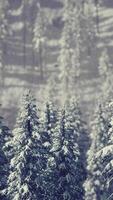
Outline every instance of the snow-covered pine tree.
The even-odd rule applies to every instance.
[[[0,72],[1,76],[0,81],[2,83],[0,83],[3,88],[4,84],[4,70],[5,66],[4,61],[6,54],[6,42],[5,40],[8,33],[9,26],[8,23],[6,14],[7,12],[8,5],[8,1],[6,0],[1,0],[0,5]]]
[[[59,57],[60,75],[61,89],[62,95],[65,103],[66,99],[68,99],[68,96],[71,96],[73,90],[72,90],[75,85],[76,81],[80,74],[80,23],[79,16],[80,18],[79,11],[78,7],[79,7],[77,2],[72,0],[71,1],[67,0],[64,1],[63,17],[64,25],[61,38],[61,49]]]
[[[46,104],[46,125],[48,130],[50,130],[50,129],[55,127],[55,123],[56,123],[58,119],[57,118],[57,114],[58,116],[57,111],[57,107],[51,102],[50,102]]]
[[[106,78],[109,66],[110,62],[107,49],[104,49],[101,54],[99,61],[99,74],[100,76],[104,76],[104,80]]]
[[[81,162],[80,155],[79,147],[77,141],[77,135],[75,134],[75,130],[71,123],[71,120],[68,119],[66,113],[64,109],[62,112],[62,113],[60,125],[60,132],[61,148],[58,155],[57,160],[57,175],[58,179],[57,184],[58,184],[56,192],[56,195],[57,199],[71,199],[73,200],[84,199],[84,191],[83,187],[84,173],[84,168]]]
[[[48,148],[49,152],[48,150],[48,154],[51,149],[52,147],[53,149],[54,138],[55,140],[56,135],[54,135],[54,129],[58,120],[57,116],[58,117],[57,109],[52,102],[49,102],[47,103],[46,104],[45,117],[43,131],[43,136],[42,134],[43,142],[43,146],[44,144],[45,148]]]
[[[81,111],[79,105],[78,100],[74,98],[72,98],[67,102],[66,109],[66,114],[67,118],[70,122],[70,123],[73,128],[75,132],[77,141],[79,145],[79,147],[81,154],[81,159],[83,162],[83,166],[87,165],[86,164],[86,151],[88,150],[89,142],[89,138],[87,133],[86,124],[84,120],[83,119]]]
[[[89,56],[93,56],[97,63],[96,45],[97,39],[96,40],[97,31],[95,23],[95,8],[93,0],[88,0],[86,4],[85,14],[86,32],[87,42],[86,44],[88,48],[88,54]],[[91,61],[92,63],[92,59],[91,57]],[[93,45],[93,49],[92,47]]]
[[[53,103],[50,102],[46,104],[45,117],[43,131],[43,136],[42,134],[43,141],[43,145],[45,149],[47,161],[46,169],[44,173],[43,181],[43,185],[45,193],[44,200],[50,200],[54,199],[54,195],[55,185],[53,181],[53,176],[54,170],[55,164],[56,166],[55,156],[54,156],[57,151],[58,151],[60,143],[59,138],[59,132],[60,128],[59,127],[58,116],[58,112],[56,108],[56,107],[53,106]]]
[[[78,135],[79,138],[80,136],[80,135],[83,129],[84,125],[84,123],[82,119],[81,120],[81,115],[82,115],[79,107],[78,100],[74,98],[72,98],[68,100],[66,106],[67,116],[69,119],[71,124],[71,121],[73,126],[74,124],[74,127],[72,127],[76,130],[76,134]]]
[[[68,97],[69,93],[69,80],[70,76],[69,76],[72,65],[71,60],[72,54],[71,37],[71,27],[70,14],[70,10],[72,13],[72,7],[70,2],[68,1],[70,0],[65,0],[64,3],[64,10],[63,8],[64,17],[63,15],[64,25],[61,37],[61,47],[60,54],[58,59],[59,59],[60,72],[60,76],[61,88],[61,99],[65,102]]]
[[[108,118],[109,122],[109,128],[107,132],[106,131],[107,135],[107,140],[105,146],[101,149],[100,150],[96,155],[96,158],[101,161],[102,165],[102,176],[104,179],[104,184],[105,188],[104,189],[104,193],[102,197],[102,199],[109,199],[109,200],[113,198],[113,104],[111,101],[109,105],[111,112],[111,117]]]
[[[109,130],[108,135],[109,133],[108,143],[102,150],[101,158],[104,164],[103,177],[104,175],[105,183],[105,187],[106,185],[105,190],[106,188],[105,193],[105,197],[108,199],[112,199],[113,197],[113,119],[112,117],[110,121],[111,127]]]
[[[58,104],[59,100],[59,86],[58,79],[58,75],[55,70],[54,72],[51,73],[53,74],[50,74],[49,78],[48,78],[45,90],[46,91],[45,98],[49,100],[47,101],[51,101],[52,98],[52,102],[55,104]]]
[[[5,145],[10,138],[11,137],[11,133],[8,127],[4,125],[3,120],[2,116],[1,118],[0,116],[0,199],[1,199],[5,200],[6,198],[6,196],[5,196],[3,191],[7,188],[7,180],[9,173],[9,158],[7,154],[7,152],[9,149],[10,148],[5,148]]]
[[[57,150],[53,152],[53,157],[55,157],[51,160],[53,161],[53,166],[52,164],[53,169],[50,169],[49,177],[51,177],[51,182],[50,187],[53,192],[52,194],[52,198],[48,198],[53,200],[53,196],[55,200],[75,200],[84,199],[84,191],[83,187],[84,173],[84,168],[81,162],[80,157],[80,153],[79,148],[77,142],[77,136],[74,131],[74,129],[70,122],[66,117],[65,111],[63,109],[60,119],[59,123],[54,131],[54,134],[57,134],[59,137],[59,148],[55,149]]]
[[[51,148],[52,139],[51,138],[51,113],[50,104],[47,103],[46,106],[45,117],[45,121],[43,129],[44,129],[43,132],[43,136],[42,134],[43,138],[43,145],[46,146],[44,147],[48,149],[49,152]]]
[[[104,166],[103,160],[99,157],[97,157],[99,151],[103,149],[108,141],[108,132],[110,125],[104,110],[101,104],[100,104],[95,114],[95,118],[92,124],[91,143],[90,150],[89,148],[88,155],[87,164],[89,165],[87,166],[88,172],[88,177],[84,185],[85,185],[85,191],[86,189],[85,198],[87,200],[93,199],[96,200],[101,200],[101,198],[104,198],[104,194],[105,188],[104,181],[102,173]]]
[[[100,31],[100,28],[99,25],[100,27],[99,22],[100,24],[99,20],[100,22],[99,17],[99,10],[100,4],[100,0],[95,0],[94,3],[95,1],[96,14],[96,24],[98,34]]]
[[[46,41],[46,37],[45,33],[46,29],[46,21],[45,23],[46,16],[45,18],[43,10],[39,2],[37,4],[37,15],[34,26],[34,39],[33,37],[34,47],[35,49],[38,54],[39,63],[41,78],[43,78],[44,74],[44,48]]]
[[[70,81],[70,91],[74,90],[73,89],[73,86],[76,94],[76,97],[79,93],[79,88],[78,83],[79,85],[80,70],[81,64],[80,60],[81,56],[81,16],[82,10],[81,6],[82,7],[80,3],[79,2],[79,6],[76,2],[74,3],[73,4],[73,10],[71,18],[72,22],[72,45],[73,49],[72,56],[72,67],[69,69],[71,70],[70,73],[71,78]],[[71,91],[71,96],[72,96],[72,92]]]
[[[101,97],[104,102],[105,100],[105,102],[110,100],[112,97],[112,83],[111,85],[112,81],[112,67],[109,56],[107,49],[106,48],[102,51],[99,61],[99,65],[98,70],[99,68],[99,73],[101,80],[100,78],[101,83],[100,86],[101,84],[102,97]]]
[[[23,100],[20,110],[15,128],[13,132],[14,137],[13,138],[12,142],[13,146],[13,151],[14,155],[12,159],[11,158],[10,169],[10,174],[8,180],[8,184],[7,195],[9,199],[14,200],[32,200],[43,199],[43,194],[44,196],[42,185],[42,177],[43,171],[46,167],[46,163],[44,155],[45,151],[43,147],[42,140],[42,138],[40,130],[40,121],[38,116],[37,115],[37,111],[35,101],[30,92],[28,92],[28,93]]]

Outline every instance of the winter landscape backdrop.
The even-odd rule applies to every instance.
[[[42,101],[45,95],[45,89],[51,77],[56,75],[56,79],[60,76],[59,69],[60,71],[59,61],[60,51],[62,44],[63,38],[68,36],[62,36],[64,22],[63,1],[53,0],[48,1],[44,0],[39,1],[41,5],[40,14],[37,4],[38,0],[19,0],[17,1],[9,0],[7,6],[7,1],[2,0],[0,4],[1,8],[1,74],[1,101],[4,118],[7,120],[12,128],[15,117],[19,98],[25,88],[32,88],[35,92],[39,100]],[[98,1],[94,0],[90,1],[80,0],[77,4],[81,7],[80,13],[74,15],[79,15],[75,22],[76,23],[75,38],[78,41],[77,50],[80,57],[78,61],[75,61],[76,65],[80,65],[77,74],[77,80],[76,80],[81,98],[80,99],[83,108],[87,107],[86,111],[93,111],[95,100],[99,95],[102,83],[98,68],[99,64],[99,59],[102,54],[103,59],[106,59],[103,51],[108,51],[108,55],[112,65],[112,34],[113,30],[112,1],[102,0]],[[40,59],[38,42],[41,42],[43,58]],[[41,70],[40,62],[43,67]],[[68,35],[68,29],[63,31],[67,31]],[[73,91],[76,93],[75,88]],[[44,95],[41,95],[43,91]],[[81,26],[79,23],[80,20]]]
[[[50,200],[113,200],[113,129],[113,58],[112,54],[113,50],[113,0],[0,0],[0,99],[1,131],[0,140],[1,144],[0,151],[0,165],[5,167],[0,176],[4,173],[4,176],[0,183],[0,199],[17,200],[35,200],[39,199]],[[39,154],[35,153],[37,148]],[[4,126],[5,123],[8,127]]]

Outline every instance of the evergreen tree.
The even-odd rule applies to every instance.
[[[87,40],[87,44],[86,44],[88,47],[88,54],[89,56],[93,56],[96,60],[97,63],[97,56],[96,52],[97,48],[96,45],[96,41],[97,29],[95,27],[95,14],[94,9],[95,11],[94,4],[93,0],[88,0],[86,6],[85,19],[86,17],[86,28],[87,34],[86,32]],[[92,47],[93,44],[93,49]],[[92,63],[92,58],[91,61]],[[95,45],[94,43],[95,41]],[[92,51],[92,55],[91,53]]]
[[[58,114],[58,112],[56,108],[54,108],[52,103],[47,103],[46,106],[44,127],[43,136],[43,144],[45,148],[46,152],[47,163],[45,173],[44,171],[43,185],[45,192],[44,200],[50,200],[54,199],[54,192],[55,186],[53,180],[53,176],[52,176],[54,172],[54,168],[56,164],[54,154],[58,151],[60,143],[59,138]]]
[[[109,66],[110,62],[110,59],[109,58],[107,49],[104,49],[101,54],[99,61],[99,74],[102,76],[104,76],[104,80],[106,78]]]
[[[72,1],[66,0],[64,2],[63,17],[64,25],[61,38],[61,49],[59,57],[60,73],[61,91],[63,96],[64,102],[68,99],[68,97],[72,95],[72,91],[74,88],[75,84],[75,82],[77,86],[77,81],[80,74],[80,45],[81,41],[80,36],[80,21],[79,4],[78,2],[71,0]]]
[[[58,119],[57,118],[58,113],[57,115],[57,109],[53,103],[51,102],[50,102],[46,104],[46,126],[48,131],[54,129],[56,123]]]
[[[102,200],[100,199],[104,196],[105,186],[105,185],[102,172],[105,164],[101,158],[102,157],[97,157],[98,153],[105,147],[107,142],[108,142],[108,132],[110,125],[106,115],[105,116],[105,111],[100,104],[97,111],[96,111],[94,123],[93,121],[92,125],[91,144],[90,148],[88,152],[88,161],[87,159],[88,164],[87,168],[89,173],[85,185],[86,194],[85,195],[85,199],[88,200],[92,199],[97,200]]]
[[[72,9],[70,8],[70,4],[68,0],[65,0],[64,9],[64,26],[61,38],[61,49],[59,57],[60,72],[60,76],[59,79],[60,77],[61,87],[60,85],[61,89],[61,94],[62,92],[61,96],[64,96],[60,98],[65,101],[68,97],[69,93],[69,78],[71,77],[69,77],[71,66],[72,66],[71,61],[72,52],[71,41],[71,30],[70,15],[69,17],[70,13],[70,9],[72,12]]]
[[[75,130],[71,123],[71,120],[69,120],[65,112],[66,111],[63,111],[61,119],[60,135],[61,139],[61,149],[58,156],[58,176],[59,178],[58,183],[58,187],[57,194],[56,194],[58,199],[84,199],[84,191],[82,186],[84,178],[84,173],[83,166],[81,162],[80,155],[79,147],[77,143],[77,136],[75,132]]]
[[[99,12],[100,0],[95,0],[96,14],[96,24],[98,34],[100,32],[99,28],[100,30],[99,23]]]
[[[7,185],[7,180],[9,172],[9,158],[7,154],[7,153],[9,149],[10,148],[5,148],[5,145],[10,138],[11,137],[11,133],[8,127],[4,125],[3,120],[2,116],[1,118],[0,116],[0,199],[6,199],[5,195],[4,194],[4,190],[6,189]]]
[[[59,124],[57,124],[57,126],[54,131],[54,134],[57,134],[59,137],[59,148],[55,151],[53,153],[53,159],[51,159],[53,164],[51,168],[50,166],[49,172],[50,184],[51,192],[52,190],[51,197],[48,199],[63,200],[63,199],[67,200],[71,199],[72,200],[84,199],[84,192],[82,184],[85,176],[83,166],[81,162],[80,155],[80,153],[76,138],[77,136],[72,125],[71,124],[69,120],[66,116],[67,116],[63,110],[60,120]]]
[[[41,77],[43,78],[44,72],[43,73],[44,67],[44,48],[46,40],[45,32],[46,30],[46,25],[43,9],[41,7],[40,3],[37,3],[37,7],[38,11],[37,10],[37,15],[34,26],[34,36],[33,40],[35,49],[37,51],[38,55],[40,70]]]
[[[72,56],[72,66],[70,70],[70,78],[71,76],[70,83],[70,91],[74,90],[73,89],[73,86],[76,93],[76,97],[79,93],[79,80],[81,69],[80,71],[81,64],[80,59],[81,61],[81,42],[82,44],[81,37],[81,13],[82,15],[80,3],[79,2],[79,6],[77,3],[73,3],[73,10],[71,18],[72,18],[72,45],[73,49]],[[71,91],[71,95],[72,97],[72,93]]]
[[[67,110],[66,114],[67,112],[67,118],[70,122],[70,123],[74,130],[75,131],[76,137],[79,147],[81,154],[81,159],[83,162],[83,166],[87,165],[86,164],[86,152],[88,149],[89,142],[89,138],[87,133],[86,124],[82,117],[82,114],[77,99],[73,98],[71,98],[71,99],[67,101],[66,110]]]
[[[102,176],[104,179],[104,195],[101,197],[104,199],[112,199],[113,197],[113,180],[112,182],[113,178],[113,126],[112,128],[113,124],[113,106],[112,108],[113,103],[111,101],[109,105],[111,112],[111,117],[110,114],[108,119],[109,121],[109,128],[107,132],[106,131],[107,135],[107,140],[105,146],[101,149],[100,150],[97,155],[97,159],[101,161],[102,165]]]
[[[8,20],[7,18],[8,2],[7,0],[1,0],[0,5],[0,65],[1,81],[1,85],[3,88],[4,84],[4,75],[5,65],[4,61],[6,54],[6,38],[8,34],[9,30]]]
[[[98,62],[97,47],[97,32],[95,18],[95,8],[94,1],[92,0],[86,0],[88,1],[84,1],[84,8],[82,12],[82,8],[79,15],[80,17],[80,24],[81,30],[80,28],[81,38],[81,59],[82,57],[81,65],[85,66],[86,64],[90,66],[91,66],[92,69],[95,69],[95,66],[98,66]]]
[[[9,198],[9,199],[16,200],[26,200],[30,199],[37,200],[37,198],[42,199],[43,199],[43,194],[44,196],[42,185],[42,175],[44,170],[46,166],[46,164],[44,156],[44,150],[42,142],[42,138],[40,128],[40,123],[38,115],[37,117],[37,112],[34,98],[32,96],[29,92],[23,100],[22,106],[21,106],[19,114],[15,128],[13,132],[14,136],[12,141],[13,147],[14,156],[11,160],[10,169],[10,174],[8,180],[8,185],[7,194]]]
[[[100,86],[101,84],[101,89],[102,93],[101,97],[104,103],[107,101],[109,101],[112,97],[112,72],[111,68],[112,70],[112,65],[110,61],[109,55],[107,50],[106,48],[102,51],[99,61],[99,65],[98,70],[99,68],[99,73],[101,80],[100,78],[101,83]]]
[[[68,117],[73,126],[74,130],[76,130],[76,134],[78,135],[78,139],[79,138],[83,130],[84,126],[85,123],[83,121],[81,115],[82,115],[80,110],[79,105],[77,101],[77,99],[73,98],[71,98],[71,99],[67,101],[66,109],[67,111]]]
[[[46,103],[45,118],[43,128],[42,132],[43,131],[42,139],[43,137],[43,144],[47,151],[49,157],[49,155],[50,151],[54,151],[52,150],[54,147],[54,143],[56,136],[55,134],[54,136],[54,129],[58,120],[57,118],[58,116],[57,109],[52,102],[48,102],[50,103]]]
[[[58,78],[58,74],[55,72],[57,71],[53,72],[52,73],[49,78],[48,77],[47,84],[45,89],[46,91],[45,98],[49,100],[47,101],[51,101],[52,98],[52,102],[55,104],[58,104],[59,100],[59,87]]]

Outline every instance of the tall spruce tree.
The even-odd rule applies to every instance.
[[[64,101],[68,98],[69,90],[69,75],[72,64],[71,63],[72,48],[71,45],[71,30],[70,15],[69,17],[70,13],[70,9],[72,12],[72,8],[71,10],[69,0],[65,0],[64,9],[64,25],[62,34],[61,39],[61,49],[59,57],[60,73],[61,90],[62,94],[60,95],[63,95],[63,98],[61,97]]]
[[[63,96],[64,102],[68,99],[68,97],[72,95],[72,91],[74,88],[75,84],[75,82],[77,86],[77,81],[80,74],[80,42],[81,44],[80,37],[80,31],[81,33],[80,26],[80,14],[79,10],[80,6],[78,2],[76,1],[70,0],[72,1],[66,0],[64,2],[63,17],[64,25],[61,37],[61,49],[59,57],[60,72],[60,76],[61,90]]]
[[[56,123],[58,119],[57,118],[58,116],[57,109],[53,103],[51,102],[50,102],[46,104],[46,120],[45,125],[46,123],[46,130],[51,133],[49,133],[51,136],[52,137],[54,133],[51,132],[54,130]]]
[[[76,138],[79,145],[79,147],[81,154],[81,160],[83,160],[83,165],[85,168],[86,162],[86,151],[88,150],[89,142],[89,138],[87,133],[86,124],[84,120],[83,119],[81,111],[79,105],[78,100],[74,98],[71,98],[71,99],[67,101],[66,110],[67,115],[67,119],[69,120],[71,125],[73,128],[76,135]]]
[[[42,8],[39,2],[37,4],[37,15],[34,26],[34,36],[33,40],[35,49],[38,54],[39,62],[39,64],[41,77],[42,79],[44,75],[44,48],[46,40],[45,29],[46,31],[46,25],[45,21],[46,17],[44,17],[44,13]]]
[[[101,87],[101,91],[102,91],[101,97],[104,103],[107,101],[109,101],[112,97],[112,65],[110,61],[110,56],[109,58],[108,50],[105,48],[101,53],[101,55],[99,61],[99,68],[98,66],[100,78],[101,84],[100,83]]]
[[[64,199],[67,200],[75,200],[84,199],[84,193],[83,184],[82,186],[85,174],[84,176],[84,171],[83,166],[80,159],[80,153],[79,148],[77,142],[77,135],[76,135],[73,127],[69,120],[66,116],[65,111],[63,110],[58,124],[54,131],[54,134],[57,134],[59,137],[59,148],[54,151],[53,154],[53,160],[52,158],[53,163],[52,167],[49,168],[49,172],[50,184],[51,191],[52,191],[51,196],[52,197],[48,199],[62,200]]]
[[[50,150],[51,152],[53,148],[54,150],[54,143],[56,136],[54,133],[54,129],[58,120],[58,116],[57,109],[52,102],[48,102],[50,103],[46,103],[45,118],[43,125],[43,130],[42,128],[43,134],[42,136],[43,140],[43,144],[46,149],[46,153],[48,154],[49,157]]]
[[[100,151],[105,147],[108,141],[108,133],[107,135],[110,126],[109,122],[105,113],[106,113],[101,104],[100,104],[95,114],[95,119],[93,123],[92,124],[91,144],[90,148],[88,152],[88,158],[87,162],[88,164],[87,168],[89,173],[88,172],[88,177],[85,184],[85,191],[86,189],[85,199],[88,200],[92,199],[97,200],[101,200],[101,198],[104,198],[105,184],[102,172],[104,172],[103,171],[105,164],[103,160],[100,155],[100,157],[97,156]]]
[[[84,123],[81,116],[81,113],[77,99],[73,98],[72,98],[68,100],[66,105],[66,109],[67,111],[68,117],[70,121],[74,127],[74,130],[76,130],[76,134],[77,134],[79,138],[81,134],[84,126]]]
[[[8,34],[9,30],[8,20],[7,16],[8,2],[7,0],[1,0],[0,5],[0,75],[1,73],[0,83],[3,89],[4,85],[4,76],[5,64],[4,60],[5,62],[6,50],[6,38]]]
[[[39,118],[37,115],[37,111],[34,99],[30,93],[28,93],[23,99],[23,103],[22,103],[17,121],[13,134],[14,136],[12,141],[13,147],[13,152],[14,156],[11,160],[10,167],[10,174],[8,180],[8,185],[7,194],[9,199],[14,200],[28,200],[34,199],[32,200],[43,199],[44,194],[42,186],[42,177],[43,171],[46,167],[46,163],[44,155],[44,151],[45,151],[42,144],[42,138],[40,130],[40,123]]]
[[[47,100],[48,98],[48,101],[51,101],[52,98],[52,102],[55,104],[57,104],[59,101],[59,87],[58,78],[58,74],[55,72],[57,71],[53,72],[52,73],[48,79],[46,87],[46,92],[45,96]]]
[[[58,158],[58,176],[59,178],[57,184],[58,182],[58,189],[56,190],[57,194],[56,192],[57,199],[84,199],[84,192],[82,184],[83,184],[84,177],[84,173],[83,166],[81,162],[80,155],[79,147],[77,143],[77,135],[75,134],[75,130],[71,123],[71,122],[67,116],[65,111],[63,111],[62,114],[61,119],[61,123],[60,130],[61,148],[59,152]]]
[[[56,107],[54,107],[53,103],[50,103],[50,102],[46,104],[45,117],[44,127],[43,132],[43,144],[46,151],[46,155],[47,161],[46,169],[44,173],[43,181],[43,185],[45,192],[44,200],[50,200],[54,199],[54,193],[55,185],[53,181],[53,176],[52,176],[54,172],[54,168],[56,164],[54,154],[58,151],[60,143],[59,138],[58,113]]]
[[[102,165],[101,164],[102,168],[102,176],[104,179],[104,186],[105,186],[104,190],[104,194],[102,195],[102,199],[112,199],[113,197],[113,102],[110,102],[109,104],[109,108],[111,112],[111,117],[110,114],[108,119],[109,121],[109,128],[107,132],[106,131],[107,136],[107,140],[106,143],[102,149],[100,149],[100,150],[97,154],[96,158],[101,161]]]
[[[5,146],[6,144],[11,137],[11,133],[8,127],[4,125],[3,120],[2,116],[1,118],[0,116],[0,199],[4,199],[2,200],[6,199],[5,192],[4,192],[7,187],[7,180],[9,173],[9,158],[7,154],[7,153],[9,149],[8,146],[6,149]]]

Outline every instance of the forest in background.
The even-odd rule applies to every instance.
[[[63,38],[63,34],[64,18],[63,14],[64,12],[63,1],[52,0],[50,1],[45,0],[39,1],[13,1],[1,1],[1,64],[1,88],[0,90],[3,95],[1,95],[2,113],[12,129],[13,125],[13,122],[16,116],[19,99],[25,88],[32,88],[36,94],[39,101],[43,103],[44,97],[46,100],[46,85],[49,89],[51,78],[55,80],[53,84],[55,87],[59,87],[58,82],[62,69],[60,69],[59,60],[61,52]],[[80,7],[80,12],[78,17],[78,21],[75,22],[77,27],[75,40],[79,40],[76,47],[79,55],[80,50],[80,57],[77,62],[77,75],[76,80],[73,86],[78,84],[79,95],[80,97],[81,105],[87,113],[86,115],[92,114],[93,110],[92,107],[100,94],[103,79],[99,72],[99,56],[103,57],[104,61],[106,59],[104,54],[108,54],[110,62],[111,64],[112,62],[112,2],[104,1],[84,1],[80,0],[77,6]],[[42,59],[41,57],[38,52],[40,47],[38,46],[39,39],[42,46]],[[40,6],[38,5],[40,8],[37,7],[37,2],[40,2]],[[40,21],[37,28],[38,16]],[[107,53],[102,53],[103,51],[107,51]],[[12,113],[15,114],[12,118]],[[41,20],[41,15],[43,16]],[[76,92],[74,87],[75,94]]]

